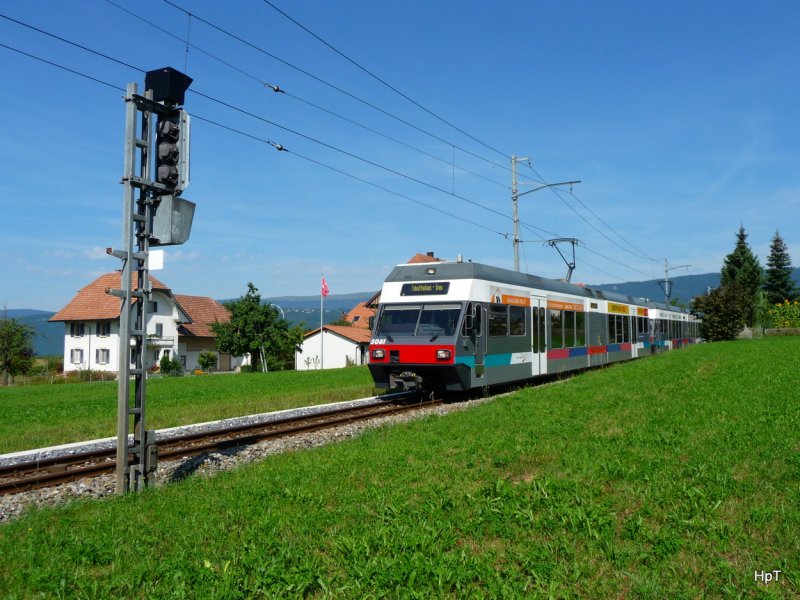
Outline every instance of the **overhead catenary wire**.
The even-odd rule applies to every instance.
[[[346,155],[356,158],[374,166],[384,169],[396,175],[407,178],[417,183],[431,187],[437,191],[447,194],[495,213],[501,216],[505,216],[503,213],[459,195],[455,194],[454,190],[450,191],[444,189],[407,175],[374,162],[343,150],[311,137],[271,121],[262,118],[247,111],[241,111],[255,118],[259,118],[276,127],[283,128],[291,133],[305,137],[310,140],[346,154]],[[94,50],[84,45],[74,42],[31,25],[22,22],[16,19],[0,14],[0,16],[8,20],[58,40],[99,56],[116,63],[144,73],[144,69],[131,65],[131,64]],[[579,218],[596,231],[608,241],[627,253],[646,258],[655,262],[659,262],[640,252],[636,254],[621,246],[590,222],[573,207],[563,199],[559,190],[551,188],[558,198]],[[612,262],[616,262],[623,266],[648,277],[653,276],[623,263],[596,252],[587,247],[587,249]],[[111,0],[105,1],[144,21],[180,40],[181,38],[155,25],[119,6]],[[203,96],[210,100],[221,103],[236,110],[241,110],[229,104],[194,90],[188,90]],[[259,79],[230,64],[220,61],[232,68],[265,85],[270,85],[263,82]],[[548,231],[542,228],[525,224],[527,228],[534,229],[552,236],[558,236],[559,234]],[[582,202],[578,199],[581,205],[613,231],[613,230]],[[527,163],[529,167],[540,179],[544,180],[540,173],[529,163]],[[624,238],[614,231],[615,234],[632,247]],[[215,59],[217,58],[203,50],[197,49],[207,54]],[[184,10],[189,18],[191,18],[191,14]],[[577,198],[573,192],[569,194]],[[168,3],[173,4],[167,0],[163,0]],[[321,110],[327,110],[320,107]]]
[[[452,192],[407,175],[365,158],[361,157],[342,149],[305,135],[276,123],[266,120],[266,122],[300,136],[335,150],[341,152],[350,157],[362,160],[368,164],[384,169],[396,175],[407,178],[417,183],[467,202],[496,214],[504,218],[509,218],[505,214]],[[8,17],[1,15],[0,16],[8,20],[59,40],[118,64],[142,73],[146,72],[145,70],[87,47],[81,44],[75,43],[58,36]],[[88,79],[120,91],[125,91],[121,87],[94,77],[85,73],[78,71],[57,63],[4,44],[0,44],[4,48],[81,77]],[[506,237],[508,235],[491,229],[469,220],[424,203],[419,203],[439,212],[485,229],[499,235]],[[213,101],[222,103],[235,110],[248,113],[234,106],[207,95],[199,93],[194,90],[189,90]],[[589,249],[589,251],[594,253],[611,262],[631,268],[623,263]],[[525,223],[520,223],[524,226],[549,233],[542,229]],[[403,195],[395,192],[387,188],[383,190],[401,197],[406,197]],[[323,163],[319,163],[319,165],[335,171],[337,169]],[[383,189],[382,187],[365,180],[362,181],[379,189]],[[298,154],[299,157],[314,162],[314,159],[304,156]],[[342,173],[357,180],[362,180],[345,172]],[[649,277],[647,273],[633,269],[634,270]],[[264,120],[256,115],[251,114],[251,116]],[[408,197],[412,201],[416,201],[415,199]]]
[[[421,154],[450,166],[454,165],[459,170],[506,189],[510,189],[508,185],[460,165],[455,164],[418,147],[403,141],[318,104],[298,95],[279,85],[265,80],[225,60],[197,45],[185,40],[178,35],[136,13],[112,0],[105,0],[105,2],[134,18],[175,39],[185,43],[187,48],[191,48],[250,79],[265,87],[327,114]],[[193,18],[191,13],[187,13],[189,19]],[[456,148],[454,144],[448,143],[452,148]]]
[[[485,142],[460,128],[431,110],[427,108],[356,61],[345,54],[282,10],[268,0],[262,0],[269,6],[350,63],[383,85],[428,114],[465,136],[488,149],[504,157],[509,157],[508,153],[502,152]]]
[[[584,243],[581,247],[587,251],[613,263],[624,267],[650,278],[652,277],[652,275],[598,252],[589,247]],[[624,281],[624,278],[610,274],[595,267],[592,267],[596,270],[610,276]],[[552,232],[535,228],[554,237],[562,237],[559,233]],[[540,240],[520,240],[523,244],[527,243],[547,241],[539,239]],[[520,222],[527,230],[534,231],[533,227],[528,224]],[[590,264],[582,259],[581,263]]]
[[[195,13],[191,13],[194,19],[239,42],[324,85],[409,127],[449,146],[454,145],[462,152],[507,171],[511,170],[509,166],[497,162],[473,152],[441,137],[398,116],[314,74],[307,70],[300,67],[229,31],[199,16]],[[169,0],[161,1],[188,15],[190,11]]]
[[[290,150],[282,145],[270,140],[265,139],[193,113],[193,118],[203,121],[229,131],[272,146],[277,150],[282,151],[327,169],[368,185],[385,192],[412,202],[458,220],[483,229],[499,236],[505,237],[504,233],[492,229],[486,226],[419,200],[368,180],[333,166],[300,153]]]
[[[589,212],[599,220],[611,231],[631,248],[635,251],[632,251],[623,247],[609,237],[603,232],[579,213],[576,209],[566,202],[561,194],[566,193],[552,186],[551,190],[559,200],[588,225],[611,243],[627,253],[658,263],[660,262],[649,256],[631,244],[626,240],[608,224],[592,211],[581,201],[577,197],[572,191],[567,193],[573,197]],[[528,162],[527,165],[540,179],[544,179],[540,173]]]
[[[193,113],[193,119],[200,120],[253,140],[268,144],[277,150],[286,152],[312,163],[366,184],[375,188],[438,212],[444,215],[480,228],[505,238],[506,234],[481,224],[412,197],[375,183],[323,162],[297,152],[291,152],[281,144],[268,139],[257,136]],[[78,76],[98,83],[118,91],[125,92],[124,88],[76,70],[21,50],[0,42],[0,46],[9,50]]]
[[[451,196],[505,218],[510,218],[502,212],[460,195],[435,185],[353,153],[298,131],[209,95],[190,88],[189,92],[251,117],[288,132],[360,161],[434,190]],[[0,17],[6,18],[19,24],[49,36],[93,54],[140,72],[145,74],[145,70],[82,45],[0,14]]]
[[[119,91],[125,92],[125,89],[111,83],[78,71],[57,63],[29,53],[20,49],[12,47],[0,42],[0,46],[14,52],[70,73],[95,82]]]
[[[188,89],[189,92],[268,124],[337,152],[418,184],[458,199],[507,219],[511,218],[506,214],[493,208],[407,174],[329,143],[325,142],[314,137],[283,125],[244,109],[196,90]]]

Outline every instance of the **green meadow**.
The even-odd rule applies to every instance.
[[[708,344],[587,373],[556,384],[528,388],[468,410],[370,431],[347,442],[281,455],[206,479],[197,477],[139,494],[34,511],[0,528],[0,597],[129,598],[489,598],[679,598],[720,597],[793,598],[800,595],[800,402],[797,373],[800,338],[774,339]],[[756,581],[755,573],[780,571],[771,583]]]
[[[147,379],[147,428],[157,429],[297,407],[349,400],[374,395],[373,382],[366,367],[321,371],[287,371],[230,375],[209,375],[175,378],[167,377]],[[0,388],[0,454],[65,443],[116,436],[117,381],[104,382],[32,385]]]

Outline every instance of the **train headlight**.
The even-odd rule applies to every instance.
[[[372,359],[379,360],[383,360],[385,357],[385,350],[381,349],[375,349],[371,351],[371,355]]]
[[[448,360],[450,359],[452,354],[450,349],[440,349],[436,351],[436,356],[437,360]]]

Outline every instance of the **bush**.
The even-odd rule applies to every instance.
[[[209,371],[214,369],[217,367],[218,359],[217,355],[215,352],[208,350],[203,350],[200,354],[198,358],[198,363],[201,368],[205,371]]]
[[[732,340],[742,331],[753,311],[753,299],[742,287],[734,283],[714,289],[710,293],[695,298],[693,302],[693,310],[702,317],[702,336],[709,341]]]
[[[181,363],[178,360],[165,355],[161,359],[159,363],[160,371],[163,375],[179,375],[182,369]]]

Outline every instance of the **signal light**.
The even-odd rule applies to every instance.
[[[451,351],[448,349],[438,349],[436,353],[436,356],[437,360],[449,360],[451,357]]]
[[[188,114],[184,110],[176,109],[171,115],[167,116],[160,115],[156,127],[156,182],[166,186],[172,194],[179,195],[188,186],[189,178],[189,151],[190,123]]]
[[[157,127],[157,176],[156,181],[168,187],[173,189],[177,186],[178,180],[178,166],[179,151],[177,143],[180,135],[180,129],[177,119],[163,117],[159,119]]]
[[[381,349],[376,349],[371,351],[371,357],[376,360],[383,360],[385,357],[385,350]]]

